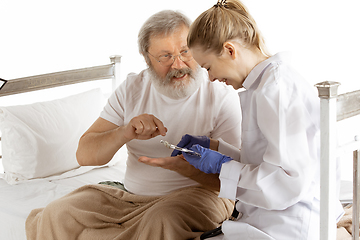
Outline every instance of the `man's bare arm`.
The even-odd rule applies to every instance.
[[[109,162],[117,151],[125,144],[133,139],[137,139],[144,140],[152,138],[159,135],[165,136],[167,130],[159,119],[152,115],[147,114],[143,114],[133,118],[127,125],[122,126],[118,126],[102,118],[98,118],[94,123],[83,135],[80,139],[76,155],[78,163],[83,166],[90,165],[103,165]]]
[[[123,137],[124,126],[120,127],[102,118],[98,118],[88,130],[84,133],[80,139],[78,147],[76,154],[78,163],[83,166],[92,165],[103,165],[109,162],[117,151],[128,141]]]

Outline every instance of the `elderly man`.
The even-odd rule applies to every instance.
[[[218,82],[210,82],[206,74],[193,59],[186,43],[190,22],[183,14],[172,11],[162,11],[150,17],[139,31],[139,48],[149,67],[140,73],[130,75],[112,95],[100,116],[80,139],[77,154],[79,165],[102,165],[108,163],[119,149],[126,143],[128,151],[127,167],[123,189],[99,184],[85,186],[49,204],[46,208],[33,210],[27,219],[26,226],[28,239],[151,239],[190,239],[195,238],[205,231],[212,229],[229,217],[233,208],[233,202],[218,197],[219,183],[218,174],[206,174],[194,168],[179,156],[170,157],[171,150],[160,144],[160,139],[176,144],[185,133],[220,139],[240,148],[240,108],[237,95],[233,89]],[[143,157],[163,159],[167,162],[159,167],[148,165],[142,162]]]

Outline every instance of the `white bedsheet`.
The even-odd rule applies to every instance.
[[[115,157],[115,165],[104,167],[94,169],[81,175],[59,180],[33,180],[26,183],[15,185],[9,185],[0,177],[0,240],[26,240],[25,227],[25,220],[32,209],[44,207],[49,203],[86,184],[95,184],[101,181],[118,181],[122,182],[125,174],[127,153],[126,152],[126,148],[124,146]],[[346,200],[351,201],[352,197],[352,182],[348,181],[342,181],[340,199],[346,202]]]
[[[26,183],[15,185],[10,185],[5,182],[5,180],[0,178],[0,240],[26,240],[25,227],[25,220],[32,209],[44,207],[52,201],[61,197],[81,186],[88,184],[95,184],[101,181],[109,180],[122,182],[125,172],[125,159],[123,158],[112,166],[108,166],[94,169],[81,175],[65,179],[49,181],[50,180],[33,180]]]

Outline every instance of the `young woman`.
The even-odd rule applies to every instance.
[[[206,68],[212,81],[217,80],[232,86],[236,89],[243,88],[246,90],[239,93],[242,110],[242,150],[235,149],[221,140],[217,143],[218,151],[209,150],[209,139],[186,135],[178,146],[187,147],[201,154],[201,158],[192,154],[183,153],[184,158],[198,169],[207,173],[220,173],[221,187],[219,197],[237,200],[236,208],[240,215],[235,221],[225,221],[222,226],[222,234],[218,239],[315,239],[319,239],[319,101],[314,88],[301,78],[297,72],[289,65],[287,54],[281,53],[271,56],[267,51],[261,34],[255,22],[243,4],[236,0],[221,1],[200,15],[191,26],[188,38],[188,45],[195,59],[201,67]],[[339,201],[339,209],[337,217],[342,216],[342,209]]]

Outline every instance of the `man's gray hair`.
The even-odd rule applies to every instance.
[[[148,63],[150,63],[149,58],[147,53],[150,45],[150,37],[157,36],[166,36],[173,33],[176,30],[183,25],[189,28],[191,24],[190,19],[183,14],[177,11],[167,10],[163,10],[153,15],[144,23],[139,32],[138,37],[138,43],[139,51],[145,58]]]

